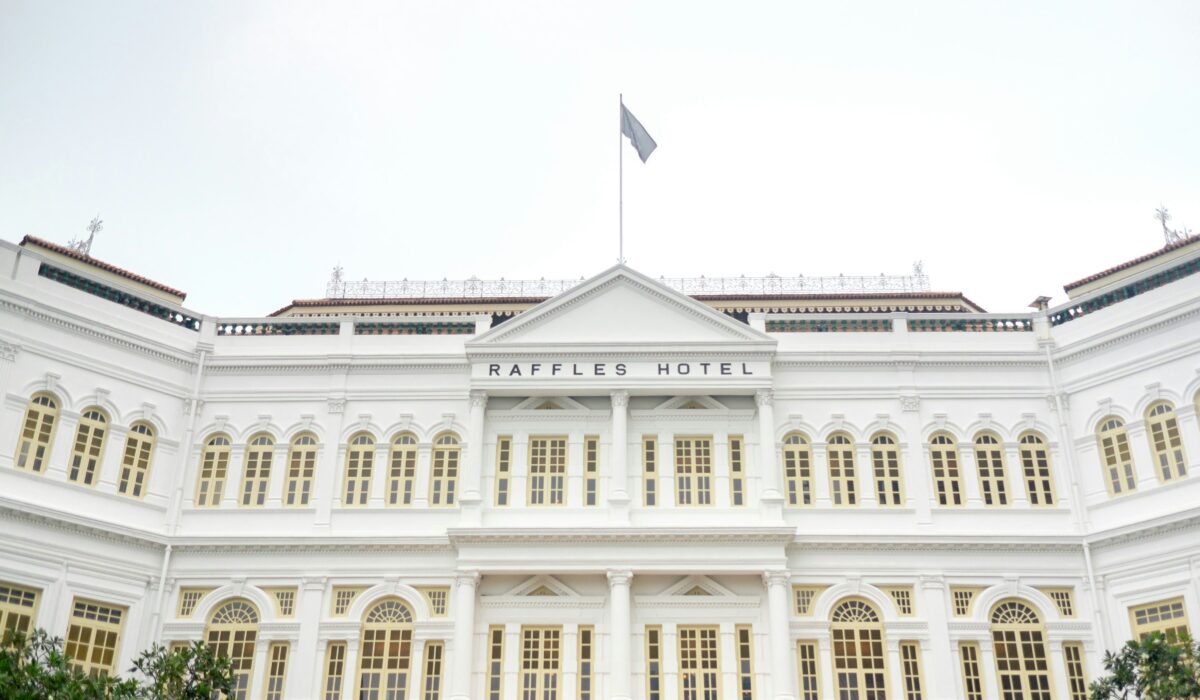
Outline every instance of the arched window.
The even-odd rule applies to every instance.
[[[258,610],[248,601],[241,599],[233,599],[222,604],[211,616],[205,635],[207,646],[217,655],[230,659],[233,673],[231,700],[246,700],[253,673],[259,618]]]
[[[883,627],[879,613],[872,604],[860,598],[850,598],[842,601],[834,609],[831,616],[831,634],[833,649],[834,674],[839,697],[849,700],[885,700],[887,694]]]
[[[903,477],[897,442],[891,434],[879,433],[872,437],[872,461],[878,506],[901,506],[904,502]]]
[[[857,496],[854,445],[850,437],[843,433],[835,433],[828,438],[827,445],[827,456],[830,484],[830,493],[833,506],[852,506],[857,504]]]
[[[405,506],[412,505],[416,478],[417,451],[418,441],[412,433],[402,433],[393,438],[391,445],[389,457],[389,472],[387,498],[387,504]]]
[[[364,506],[368,504],[373,470],[375,443],[373,436],[365,432],[354,435],[349,442],[346,455],[344,492],[344,499],[343,504],[347,506]]]
[[[119,493],[141,499],[145,495],[151,459],[155,443],[155,434],[152,426],[144,422],[136,422],[130,428],[126,437],[118,486]]]
[[[1042,624],[1036,612],[1024,602],[1009,599],[998,604],[992,610],[990,622],[1000,690],[1003,698],[1014,700],[1051,700],[1050,679]]]
[[[37,394],[32,397],[27,407],[18,445],[15,461],[17,468],[24,469],[37,473],[42,472],[49,459],[53,436],[59,409],[58,401],[52,396],[47,394]]]
[[[266,498],[273,458],[274,440],[270,434],[260,433],[251,438],[248,444],[245,459],[245,466],[243,476],[241,498],[241,505],[257,507],[265,505]]]
[[[1146,412],[1147,433],[1160,480],[1165,482],[1186,476],[1186,459],[1174,408],[1169,402],[1161,401],[1150,406]]]
[[[1004,452],[1001,442],[996,435],[989,433],[981,433],[975,436],[974,446],[979,483],[984,504],[990,506],[1003,506],[1008,504],[1008,498],[1005,469]]]
[[[1019,443],[1020,453],[1027,494],[1032,506],[1052,506],[1056,503],[1053,473],[1048,448],[1045,440],[1039,433],[1028,432],[1020,436]]]
[[[287,479],[284,486],[283,501],[285,506],[307,506],[310,500],[317,456],[317,439],[310,433],[303,433],[293,438],[289,447]]]
[[[229,462],[231,441],[228,436],[220,433],[209,438],[203,451],[199,473],[195,498],[195,505],[199,507],[217,507],[222,497]]]
[[[931,437],[929,450],[935,490],[940,506],[959,506],[963,504],[963,487],[957,445],[952,436],[946,433],[937,433]]]
[[[1097,432],[1097,438],[1106,476],[1105,483],[1111,495],[1118,495],[1136,490],[1136,478],[1126,430],[1122,419],[1113,416],[1101,420]]]
[[[788,434],[783,441],[783,465],[787,504],[793,506],[814,504],[811,463],[812,463],[811,444],[803,433],[794,432]]]
[[[429,505],[434,506],[454,506],[456,499],[457,483],[461,453],[459,438],[454,433],[443,433],[434,440],[430,486]]]
[[[377,603],[369,609],[364,617],[358,679],[359,685],[358,700],[377,700],[406,697],[408,687],[415,685],[411,681],[412,611],[402,600],[390,598]]]
[[[92,486],[98,482],[98,473],[108,430],[108,417],[100,408],[92,407],[83,411],[76,432],[70,460],[68,476],[70,481]]]

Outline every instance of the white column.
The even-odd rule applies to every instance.
[[[268,650],[271,642],[260,637],[255,644],[254,665],[247,694],[247,698],[256,698],[265,696],[266,681],[269,662]]]
[[[903,669],[899,646],[901,639],[888,637],[886,641],[887,646],[888,682],[893,689],[893,693],[895,697],[901,697],[905,687],[903,677]]]
[[[740,671],[739,660],[737,654],[737,646],[735,638],[735,627],[733,622],[722,622],[719,626],[719,646],[718,651],[722,669],[720,682],[722,690],[722,697],[734,699],[738,698],[738,678]]]
[[[429,501],[430,478],[432,459],[432,445],[428,443],[419,443],[417,450],[417,472],[414,486],[413,507],[418,508],[428,507]]]
[[[662,697],[666,699],[680,698],[679,685],[678,630],[677,623],[663,623],[662,628],[662,638],[663,646],[661,647],[663,692]]]
[[[795,687],[796,673],[793,650],[790,638],[790,627],[791,611],[789,603],[789,575],[785,570],[764,571],[763,579],[767,589],[769,620],[769,641],[771,649],[771,673],[773,688],[773,699],[778,700],[795,700]]]
[[[627,509],[630,499],[628,492],[628,410],[629,394],[625,391],[615,391],[610,394],[611,400],[612,422],[611,426],[612,436],[612,446],[610,460],[611,479],[608,500],[610,507],[616,509]]]
[[[1001,698],[997,675],[993,642],[990,636],[979,640],[980,656],[980,672],[983,678],[984,697],[989,698]]]
[[[566,507],[573,508],[582,507],[584,502],[583,472],[584,452],[584,434],[579,431],[571,431],[568,438],[566,471],[564,479],[564,503]]]
[[[609,571],[607,575],[610,587],[609,605],[610,609],[610,651],[609,688],[608,697],[612,700],[628,700],[632,699],[631,688],[631,589],[632,573],[628,571]]]
[[[919,585],[921,599],[917,605],[923,610],[928,625],[930,654],[924,661],[923,669],[928,687],[927,696],[932,698],[953,697],[958,693],[957,680],[960,674],[961,665],[954,663],[956,656],[952,650],[949,635],[946,594],[947,590],[944,580],[939,577],[921,577]]]
[[[873,461],[871,451],[871,443],[856,443],[855,448],[856,467],[858,471],[856,480],[860,506],[872,508],[878,505]]]
[[[356,637],[347,640],[347,647],[344,667],[343,668],[343,678],[341,694],[342,698],[354,698],[357,694],[359,679],[359,670],[357,666],[360,640]]]
[[[1142,491],[1156,486],[1160,483],[1159,470],[1150,447],[1148,435],[1144,420],[1136,420],[1128,423],[1126,427],[1131,456],[1133,460],[1138,491]]]
[[[1071,697],[1067,677],[1066,664],[1062,640],[1046,640],[1045,643],[1049,649],[1050,674],[1055,697],[1064,698]]]
[[[374,508],[380,508],[385,506],[388,496],[387,491],[389,471],[390,471],[389,454],[390,444],[382,440],[375,444],[373,455],[373,468],[370,480],[368,506]]]
[[[470,393],[470,410],[468,423],[467,452],[465,457],[463,479],[459,501],[463,509],[464,520],[469,524],[479,524],[482,493],[481,484],[483,457],[486,441],[484,437],[484,422],[487,400],[486,392],[473,389]]]
[[[414,698],[423,698],[424,667],[425,639],[421,638],[413,638],[410,656],[409,679],[407,697]]]
[[[718,432],[713,435],[712,446],[712,463],[713,471],[711,483],[711,496],[713,505],[718,508],[725,508],[733,506],[731,485],[732,477],[730,469],[728,433]]]
[[[1010,502],[1017,508],[1028,508],[1030,504],[1024,472],[1019,450],[1019,443],[1003,443],[1005,462],[1005,478],[1009,491]]]
[[[963,442],[956,445],[963,487],[963,503],[968,507],[982,507],[983,503],[979,479],[979,472],[973,443]]]
[[[562,625],[562,645],[560,649],[560,656],[562,687],[569,690],[564,694],[565,698],[571,696],[571,691],[578,688],[579,659],[578,654],[579,648],[578,643],[579,623],[569,622]]]
[[[454,619],[454,661],[450,669],[450,700],[471,700],[472,684],[474,630],[474,622],[476,603],[476,594],[480,573],[473,571],[466,571],[457,573],[453,597]]]
[[[322,578],[304,578],[301,582],[296,608],[296,618],[299,622],[299,639],[293,650],[294,654],[288,665],[293,666],[297,658],[317,666],[323,673],[325,660],[325,643],[321,642],[318,649],[318,638],[322,599],[326,581]],[[297,697],[314,697],[318,695],[316,691],[319,675],[314,678],[314,674],[291,672],[287,686],[290,695]]]
[[[759,431],[759,469],[762,486],[761,502],[781,508],[784,500],[780,485],[781,481],[780,468],[777,462],[773,405],[773,391],[769,389],[759,389],[754,396],[758,407]]]
[[[307,659],[307,667],[303,669],[307,671],[307,679],[301,674],[299,687],[294,689],[289,685],[288,687],[294,697],[324,697],[324,679],[327,668],[327,656],[329,640],[325,639],[312,640],[316,643],[314,656],[305,657],[298,651],[296,659]],[[294,659],[289,659],[289,667],[294,663]],[[291,677],[295,679],[296,675],[293,671]]]
[[[242,482],[246,458],[247,447],[244,443],[232,445],[226,472],[226,477],[220,507],[235,508],[240,506],[242,494]]]

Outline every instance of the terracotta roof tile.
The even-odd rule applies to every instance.
[[[1068,292],[1076,288],[1103,278],[1114,273],[1133,267],[1167,253],[1200,241],[1200,233],[1177,242],[1168,245],[1153,252],[1125,262],[1105,270],[1067,284],[1063,286],[1064,291]]]
[[[34,236],[26,235],[21,242],[22,246],[30,243],[85,263],[111,273],[131,280],[140,284],[154,288],[182,299],[186,298],[186,293],[119,267],[84,254],[69,248]]]

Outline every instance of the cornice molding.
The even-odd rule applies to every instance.
[[[795,536],[795,529],[788,527],[698,527],[694,528],[676,527],[654,528],[628,527],[598,527],[594,528],[518,528],[496,529],[470,528],[450,528],[447,535],[454,545],[510,543],[621,543],[673,544],[703,543],[710,544],[788,544]]]

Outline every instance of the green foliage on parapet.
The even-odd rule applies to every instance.
[[[0,646],[0,698],[7,700],[211,700],[216,692],[228,696],[233,677],[229,659],[214,655],[208,647],[198,641],[187,647],[170,651],[158,644],[140,654],[126,678],[88,675],[79,670],[63,650],[63,640],[38,629],[28,636],[6,632]]]
[[[1158,633],[1152,633],[1142,640],[1130,640],[1117,652],[1106,652],[1103,665],[1108,675],[1093,682],[1090,688],[1091,700],[1182,700],[1200,698],[1200,644],[1195,644],[1187,637],[1171,640]]]

